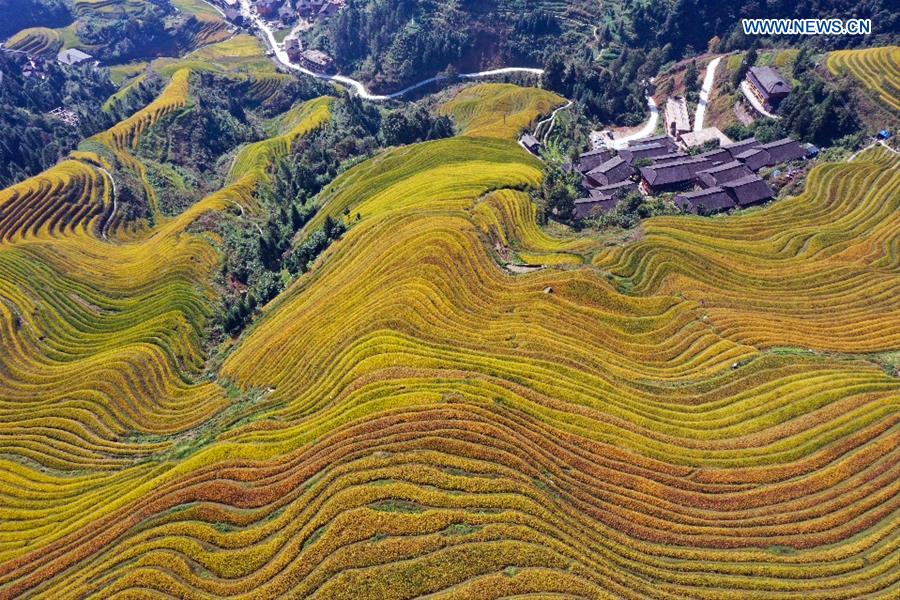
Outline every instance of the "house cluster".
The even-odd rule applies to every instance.
[[[787,138],[763,145],[753,138],[734,143],[729,143],[697,155],[686,155],[671,137],[662,135],[633,142],[616,154],[609,148],[600,148],[581,154],[574,167],[582,176],[582,184],[588,191],[588,196],[575,201],[575,217],[582,218],[613,210],[626,192],[639,191],[646,195],[656,195],[675,192],[674,203],[683,210],[697,214],[709,214],[737,207],[746,207],[762,203],[774,198],[774,192],[758,174],[758,170],[807,157],[808,150],[794,140]]]
[[[329,18],[339,13],[345,4],[345,0],[258,0],[253,4],[259,16],[272,21],[279,21],[287,27],[301,19],[312,21]],[[223,0],[226,6],[225,10],[226,18],[240,26],[243,20],[238,9],[237,0]]]
[[[34,54],[19,50],[10,49],[0,45],[0,51],[16,60],[21,66],[21,72],[24,77],[31,78],[46,79],[48,75],[46,60],[40,54]],[[96,62],[93,57],[75,48],[60,51],[57,56],[57,62],[62,65],[67,66],[76,66]]]
[[[48,112],[47,115],[63,122],[71,127],[77,127],[79,124],[79,116],[74,112],[61,106]]]
[[[303,67],[317,73],[325,73],[334,71],[334,63],[332,58],[327,54],[319,50],[313,49],[304,49],[301,41],[297,38],[286,38],[284,45],[285,50],[292,62],[299,64]]]

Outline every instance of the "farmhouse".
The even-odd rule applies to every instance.
[[[788,96],[792,89],[790,85],[785,81],[777,70],[771,67],[751,67],[748,71],[746,77],[751,92],[760,102],[765,107],[769,110],[771,110],[778,106],[782,100]]]
[[[757,141],[753,136],[744,140],[724,145],[721,148],[727,151],[731,156],[733,160],[737,155],[747,151],[758,147],[762,145],[761,143]]]
[[[735,156],[736,160],[741,162],[746,165],[749,169],[755,172],[764,167],[770,164],[770,154],[760,146],[760,147],[753,148],[740,153]]]
[[[540,142],[532,135],[526,132],[520,137],[519,142],[523,147],[531,153],[535,155],[539,155],[540,150],[541,146]]]
[[[262,17],[270,17],[276,14],[280,3],[278,0],[262,0],[256,3],[256,9],[258,14]]]
[[[613,155],[612,151],[606,148],[599,148],[580,154],[576,164],[576,168],[580,173],[584,174],[610,159]]]
[[[243,17],[240,12],[236,8],[230,7],[226,7],[223,11],[226,19],[234,24],[239,26],[243,24]]]
[[[665,114],[666,132],[673,138],[678,139],[682,134],[690,132],[691,128],[687,105],[685,98],[681,97],[671,97],[666,100]]]
[[[731,196],[721,187],[711,187],[711,188],[677,194],[674,199],[676,206],[685,211],[697,214],[704,215],[727,210],[735,206],[735,202]]]
[[[655,195],[660,193],[683,190],[692,187],[697,170],[702,169],[709,166],[703,158],[685,158],[680,160],[668,161],[641,168],[641,189],[646,193]]]
[[[638,189],[638,183],[629,179],[616,183],[591,189],[590,194],[591,197],[601,199],[609,199],[615,197],[620,197],[627,193]]]
[[[774,193],[767,183],[755,174],[736,180],[724,183],[721,186],[732,198],[738,206],[743,207],[758,204],[769,200],[774,197]]]
[[[736,180],[754,174],[745,164],[738,161],[731,161],[731,162],[718,165],[711,168],[697,172],[697,182],[701,187],[708,188],[716,187],[723,183]]]
[[[61,51],[58,55],[57,59],[59,63],[70,66],[76,66],[91,61],[92,57],[78,49],[72,48],[67,50]]]
[[[619,155],[628,165],[633,165],[637,160],[653,158],[671,153],[672,149],[668,144],[662,143],[647,143],[638,145],[620,150]]]
[[[585,187],[592,188],[600,187],[624,181],[630,178],[635,170],[619,156],[612,158],[585,174]]]
[[[602,198],[598,198],[591,196],[574,200],[574,218],[579,219],[585,219],[595,214],[612,210],[619,201],[618,197]]]
[[[789,138],[784,138],[767,144],[763,144],[760,148],[769,154],[769,160],[766,166],[771,166],[805,158],[807,154],[807,150],[796,141]]]
[[[298,61],[306,68],[315,72],[327,72],[333,69],[333,62],[330,56],[319,50],[306,50],[299,53]]]
[[[731,154],[725,149],[720,147],[697,155],[698,157],[703,158],[708,161],[712,165],[714,166],[733,161]]]
[[[645,138],[638,140],[630,141],[627,145],[628,148],[650,144],[662,144],[668,147],[672,153],[678,149],[676,142],[666,135],[658,135]]]

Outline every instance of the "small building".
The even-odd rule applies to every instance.
[[[770,154],[761,147],[755,147],[740,153],[735,156],[735,160],[740,162],[747,166],[751,171],[755,172],[770,164]]]
[[[634,168],[624,161],[620,155],[612,158],[585,174],[583,183],[586,188],[597,188],[621,182],[630,178],[634,173]]]
[[[693,186],[696,172],[709,166],[702,158],[686,158],[675,161],[671,161],[640,168],[641,188],[645,193],[653,195],[668,192],[684,190]]]
[[[715,166],[733,161],[731,154],[725,149],[720,147],[697,155],[696,156],[703,158],[708,161],[711,165]]]
[[[574,200],[574,210],[573,215],[575,219],[584,219],[600,213],[608,212],[614,208],[618,203],[620,199],[618,197],[600,198],[589,196],[590,197],[581,198]]]
[[[539,141],[531,134],[526,132],[520,137],[519,142],[527,151],[537,156],[540,154],[541,145]]]
[[[688,148],[696,148],[713,141],[717,140],[720,147],[723,145],[732,143],[732,140],[728,137],[716,127],[709,127],[696,131],[687,132],[681,135],[681,142]]]
[[[296,8],[301,15],[306,16],[312,16],[317,14],[326,3],[326,0],[297,0],[296,4]]]
[[[290,6],[289,4],[284,4],[277,12],[278,19],[284,24],[288,25],[293,22],[296,18],[296,14]]]
[[[300,52],[299,61],[302,66],[312,71],[319,73],[330,72],[333,68],[333,62],[330,56],[319,50],[305,50]]]
[[[632,165],[637,161],[643,159],[648,159],[672,153],[671,147],[663,143],[647,143],[630,147],[620,150],[619,155],[627,164]]]
[[[621,197],[629,192],[638,190],[638,183],[630,179],[596,188],[590,189],[590,196],[594,198],[603,199],[609,199],[615,197]]]
[[[736,207],[734,199],[722,188],[717,186],[700,190],[680,193],[675,196],[674,201],[677,207],[686,212],[702,215],[711,214]]]
[[[762,178],[755,174],[740,179],[724,183],[721,186],[735,202],[739,207],[744,207],[762,203],[771,199],[774,197],[774,192]]]
[[[683,160],[689,158],[689,155],[683,152],[678,151],[663,155],[655,157],[651,159],[653,166],[662,166],[668,163]]]
[[[323,19],[327,19],[338,14],[341,8],[340,5],[334,2],[327,2],[318,10],[317,14],[318,18]]]
[[[745,164],[738,161],[732,161],[730,162],[714,166],[711,168],[697,172],[697,183],[702,187],[707,189],[715,187],[727,182],[736,180],[754,174]]]
[[[771,166],[805,158],[807,153],[803,146],[796,141],[790,138],[784,138],[767,144],[763,144],[760,148],[769,154],[769,160],[766,166]]]
[[[667,135],[663,134],[631,141],[627,143],[627,148],[632,148],[649,144],[664,144],[673,152],[677,151],[678,147],[675,141]]]
[[[665,112],[666,133],[672,138],[679,139],[682,134],[687,133],[691,131],[690,120],[687,104],[685,98],[680,96],[667,98]]]
[[[576,164],[576,168],[580,173],[584,174],[610,159],[613,155],[612,151],[606,148],[596,149],[580,154]]]
[[[751,93],[755,96],[766,109],[772,110],[778,106],[782,100],[788,96],[793,88],[785,81],[777,70],[771,67],[750,67],[746,76]]]
[[[298,38],[286,38],[284,41],[284,48],[291,62],[301,62],[302,44]]]
[[[242,15],[239,10],[233,7],[227,6],[223,11],[225,18],[229,21],[239,26],[243,25],[244,20]]]
[[[744,140],[723,145],[721,148],[727,151],[731,155],[731,159],[735,159],[737,155],[751,149],[756,148],[762,145],[761,143],[757,141],[753,136]]]
[[[70,66],[75,66],[83,64],[92,60],[91,56],[75,48],[71,48],[58,53],[57,59],[59,63]]]
[[[267,18],[276,14],[280,5],[279,0],[261,0],[255,4],[258,15]]]

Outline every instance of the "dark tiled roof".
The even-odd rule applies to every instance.
[[[629,149],[650,144],[663,144],[668,146],[673,150],[677,148],[677,144],[668,136],[664,134],[636,140],[630,141],[627,146]]]
[[[629,178],[634,170],[620,157],[613,157],[587,173],[586,176],[595,182],[595,185],[607,185],[620,182]]]
[[[748,75],[759,90],[763,92],[766,97],[777,94],[788,94],[792,88],[781,76],[777,70],[771,67],[751,67],[748,72]]]
[[[768,152],[760,147],[747,150],[736,155],[735,159],[745,164],[751,171],[757,171],[763,167],[770,164],[770,156]]]
[[[641,174],[650,186],[655,187],[677,184],[687,183],[693,179],[697,170],[708,166],[708,164],[703,158],[691,158],[675,161],[667,162],[663,164],[644,167],[640,169]]]
[[[619,192],[625,192],[637,189],[637,182],[628,180],[618,182],[603,186],[590,190],[591,197],[606,199],[611,198]]]
[[[603,212],[607,212],[615,207],[619,200],[618,198],[614,197],[606,199],[600,199],[589,197],[575,200],[574,216],[578,219],[588,218],[592,213]]]
[[[789,137],[760,146],[770,155],[768,166],[772,166],[786,162],[803,158],[806,156],[806,150],[797,142]]]
[[[753,137],[730,144],[724,144],[721,148],[729,152],[733,159],[736,155],[753,148],[761,146],[761,144]]]
[[[757,175],[753,174],[736,180],[724,183],[720,186],[737,202],[738,206],[746,206],[762,202],[774,197],[774,193],[767,183]]]
[[[721,164],[705,170],[698,171],[697,176],[701,183],[706,187],[715,187],[722,183],[739,179],[748,175],[752,175],[752,171],[745,165],[738,161],[732,161],[727,163]]]
[[[650,158],[671,153],[671,148],[668,144],[656,142],[658,143],[643,144],[621,150],[620,155],[625,161],[631,164],[638,160],[645,158]]]
[[[688,210],[696,214],[707,214],[729,209],[734,207],[735,203],[731,196],[721,187],[712,187],[707,189],[677,194],[674,200],[677,207]]]
[[[707,151],[696,156],[704,158],[714,165],[726,163],[732,160],[731,154],[725,148],[719,148]]]
[[[653,166],[661,166],[670,163],[674,162],[681,161],[689,157],[686,153],[678,151],[680,152],[673,152],[668,154],[657,156],[652,158]]]
[[[577,163],[577,168],[580,172],[585,173],[593,169],[611,158],[613,154],[611,150],[604,148],[600,148],[580,154]]]

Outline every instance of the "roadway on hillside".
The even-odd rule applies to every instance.
[[[710,95],[714,81],[716,70],[722,58],[723,57],[719,56],[711,60],[707,66],[703,82],[700,93],[700,97],[695,114],[694,131],[699,131],[703,129],[705,114],[708,104]]]
[[[627,147],[629,142],[652,136],[655,133],[659,117],[658,108],[653,98],[649,96],[646,99],[650,112],[650,116],[643,126],[635,132],[625,136],[614,139],[609,145],[612,149],[620,150]]]
[[[264,39],[278,61],[287,68],[318,78],[336,82],[354,89],[361,98],[373,101],[382,101],[398,98],[415,89],[446,79],[446,76],[438,75],[426,79],[391,94],[373,94],[361,82],[345,76],[314,72],[291,61],[287,53],[277,41],[271,28],[265,20],[251,9],[250,0],[240,0],[241,13],[244,18],[258,27],[263,34]],[[544,71],[539,68],[515,67],[506,67],[497,69],[461,74],[457,77],[464,79],[470,79],[510,73],[526,73],[541,76]]]

